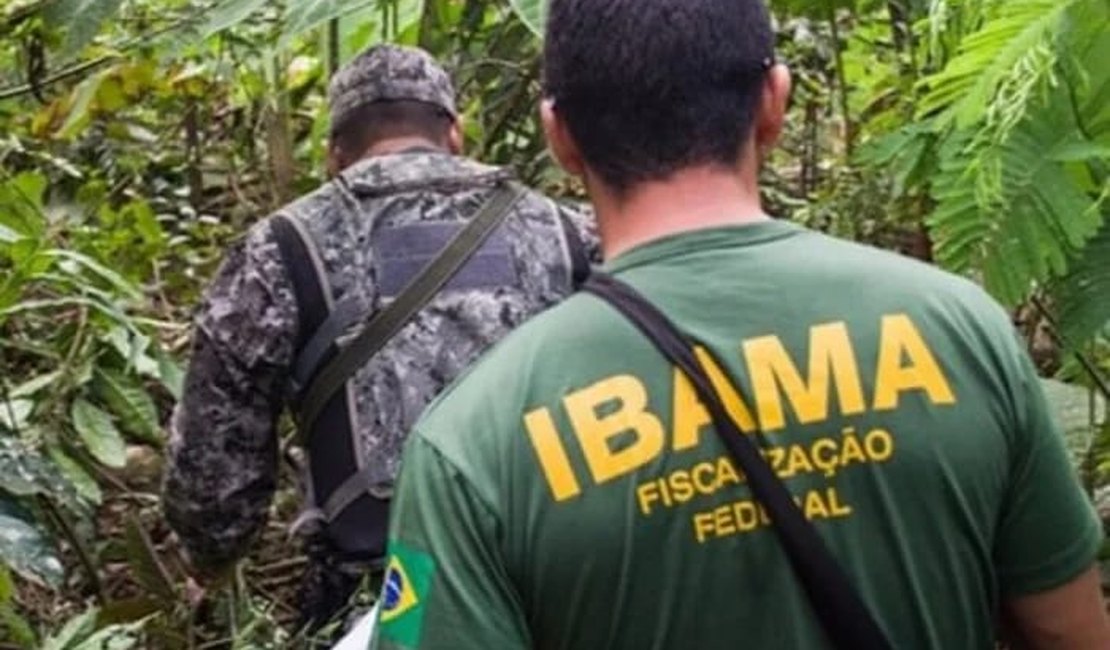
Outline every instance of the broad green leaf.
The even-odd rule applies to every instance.
[[[93,382],[94,390],[100,398],[118,418],[124,431],[145,442],[157,445],[162,443],[157,410],[153,400],[145,389],[132,378],[110,370],[98,369],[95,373]]]
[[[94,458],[108,467],[121,468],[126,464],[126,446],[123,438],[109,414],[85,400],[79,398],[72,403],[71,414],[73,425],[86,448]]]
[[[34,582],[52,587],[59,587],[64,576],[64,569],[48,537],[22,515],[10,503],[0,500],[0,560],[19,575]]]
[[[206,38],[230,28],[239,24],[261,7],[266,4],[267,0],[223,0],[214,7],[208,11],[208,19],[200,29],[202,38]]]
[[[285,26],[281,39],[281,43],[284,47],[295,37],[329,20],[377,3],[379,0],[295,0],[287,6],[285,14]]]
[[[28,448],[16,438],[8,436],[0,436],[0,491],[16,496],[28,496],[44,492],[45,488],[40,476],[43,465],[41,457],[38,453]]]
[[[56,0],[44,4],[44,16],[48,24],[60,27],[64,35],[63,52],[68,55],[76,54],[93,40],[104,22],[115,15],[124,0]]]
[[[72,138],[77,136],[90,124],[92,106],[101,86],[112,72],[113,68],[104,68],[85,79],[75,88],[68,115],[58,131],[58,136],[62,138]]]
[[[547,0],[510,0],[510,4],[515,12],[521,20],[533,33],[542,38],[544,33],[547,11]]]
[[[16,496],[42,495],[57,503],[73,514],[84,517],[89,510],[73,486],[61,475],[56,466],[47,459],[36,449],[11,436],[0,436],[0,491]]]
[[[91,476],[79,462],[68,455],[59,447],[53,446],[48,449],[48,454],[60,472],[74,487],[79,495],[88,502],[94,505],[101,505],[103,498],[103,493],[95,479]]]

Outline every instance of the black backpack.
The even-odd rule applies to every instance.
[[[294,360],[287,389],[287,399],[311,464],[328,468],[327,472],[309,472],[306,488],[306,507],[293,529],[309,538],[309,551],[337,560],[380,564],[384,555],[388,522],[389,495],[377,493],[368,476],[358,470],[358,431],[353,430],[351,412],[355,407],[345,387],[357,372],[461,270],[528,190],[514,183],[502,181],[470,220],[466,222],[433,260],[411,278],[394,301],[370,314],[360,302],[340,302],[330,307],[315,240],[293,219],[278,214],[272,221],[273,231],[293,285],[300,320]],[[574,287],[581,285],[590,273],[589,258],[574,225],[560,215],[571,261]],[[340,349],[336,341],[357,330],[357,334]]]

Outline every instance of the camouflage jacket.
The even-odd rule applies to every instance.
[[[279,443],[276,430],[298,336],[298,309],[293,287],[268,218],[251,229],[244,241],[229,253],[200,306],[184,394],[172,418],[164,492],[165,514],[196,566],[213,570],[241,556],[264,523],[277,484]],[[379,484],[390,484],[397,474],[403,438],[426,405],[479,355],[517,325],[572,292],[570,263],[562,219],[571,222],[592,260],[597,261],[597,240],[589,219],[536,193],[527,193],[493,235],[501,240],[508,270],[502,285],[443,290],[357,374],[353,382],[359,465]],[[459,221],[476,212],[495,183],[507,176],[505,171],[446,154],[419,151],[362,160],[333,181],[278,212],[297,221],[314,239],[335,302],[355,297],[371,311],[400,289],[388,276],[389,240],[408,227]]]

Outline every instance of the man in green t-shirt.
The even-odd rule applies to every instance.
[[[702,348],[702,362],[740,429],[759,436],[766,457],[844,568],[895,649],[992,648],[996,622],[1005,618],[1031,648],[1110,649],[1094,561],[1103,531],[1075,478],[1033,369],[1004,312],[973,284],[912,260],[832,238],[763,216],[756,185],[760,160],[782,130],[790,82],[786,68],[772,64],[773,35],[765,8],[756,0],[552,0],[546,41],[544,122],[553,152],[566,169],[583,178],[595,203],[609,272],[644,293]],[[512,334],[429,409],[409,439],[396,500],[376,648],[415,650],[825,648],[829,644],[761,507],[755,502],[690,385],[634,327],[596,297],[579,294]]]

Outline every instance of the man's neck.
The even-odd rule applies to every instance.
[[[379,140],[363,153],[362,159],[400,153],[413,149],[431,149],[447,153],[447,148],[440,144],[430,139],[418,136],[406,136]]]
[[[770,219],[762,211],[756,179],[735,173],[709,168],[695,168],[681,171],[662,181],[644,183],[633,188],[626,195],[618,197],[606,191],[592,192],[605,259],[610,260],[633,247],[668,236],[713,227],[753,223]]]

